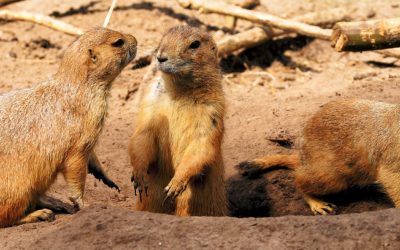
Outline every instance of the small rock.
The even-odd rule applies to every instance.
[[[17,58],[17,54],[15,52],[11,51],[8,53],[9,58],[10,57],[13,58]]]
[[[367,15],[367,18],[371,18],[375,17],[376,13],[374,10],[370,10]]]

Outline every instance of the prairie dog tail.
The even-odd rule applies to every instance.
[[[245,176],[254,177],[258,176],[267,170],[272,169],[278,167],[283,167],[288,169],[295,170],[301,164],[298,154],[293,154],[291,155],[272,155],[266,156],[262,158],[258,158],[251,161],[247,161],[240,163],[237,167],[241,175]]]

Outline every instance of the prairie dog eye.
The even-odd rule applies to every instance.
[[[196,49],[200,47],[201,43],[200,41],[196,40],[192,42],[189,47],[191,49]]]
[[[117,40],[111,44],[113,47],[121,48],[124,44],[124,40],[123,39],[119,39]]]

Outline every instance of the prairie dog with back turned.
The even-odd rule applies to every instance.
[[[112,81],[116,78],[124,67],[135,57],[137,40],[132,36],[106,29],[94,29],[80,36],[66,51],[56,74],[49,80],[31,88],[14,91],[0,95],[0,226],[7,226],[50,219],[54,216],[50,209],[34,210],[37,205],[41,205],[41,197],[53,182],[58,173],[62,173],[70,190],[70,198],[79,209],[83,207],[83,197],[89,158],[102,128],[107,109],[107,101]]]
[[[133,169],[132,179],[134,183],[134,188],[139,190],[140,200],[136,204],[136,209],[154,212],[167,213],[183,216],[194,215],[222,216],[227,214],[226,193],[224,183],[224,169],[221,151],[221,146],[224,130],[225,101],[221,81],[221,76],[218,64],[216,44],[206,32],[187,26],[178,26],[171,29],[164,35],[156,53],[157,67],[162,76],[144,87],[140,98],[139,111],[136,117],[135,130],[130,143],[129,152]]]
[[[303,132],[303,141],[298,155],[273,155],[240,164],[239,169],[244,175],[261,173],[259,171],[278,166],[285,166],[294,170],[296,187],[304,194],[304,198],[314,214],[327,214],[333,211],[335,206],[321,200],[316,197],[342,191],[352,186],[361,186],[376,183],[381,184],[394,203],[396,207],[400,207],[400,106],[386,103],[357,99],[347,99],[326,103],[307,123]]]

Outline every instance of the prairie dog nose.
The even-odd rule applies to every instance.
[[[131,44],[136,47],[137,45],[137,41],[135,37],[131,35],[127,34],[126,37],[126,38],[130,44]]]
[[[165,56],[159,55],[161,56],[157,56],[157,60],[160,64],[161,63],[165,62],[169,59]]]

